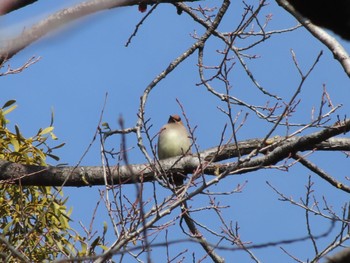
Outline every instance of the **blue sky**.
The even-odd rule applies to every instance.
[[[0,104],[10,99],[16,99],[19,106],[9,117],[13,124],[18,124],[26,136],[31,136],[40,128],[50,124],[50,110],[55,109],[55,133],[66,146],[55,153],[61,157],[60,163],[76,164],[93,138],[103,106],[106,92],[108,94],[103,121],[108,122],[111,128],[119,128],[117,121],[120,115],[124,118],[126,127],[134,126],[139,105],[139,99],[147,85],[174,59],[185,51],[194,41],[190,35],[195,31],[200,35],[204,30],[185,14],[178,16],[174,6],[165,4],[159,6],[143,25],[129,47],[124,46],[143,14],[138,12],[136,7],[127,7],[103,12],[74,23],[28,47],[9,61],[13,68],[20,66],[33,55],[42,57],[39,62],[19,74],[0,78],[1,97]],[[296,114],[292,118],[293,122],[306,122],[310,120],[312,106],[318,107],[324,83],[334,104],[344,104],[338,112],[339,116],[349,115],[349,79],[328,49],[302,28],[290,33],[276,35],[246,53],[259,55],[259,59],[247,60],[248,65],[261,85],[272,93],[278,94],[288,101],[298,85],[300,78],[292,60],[291,49],[295,52],[301,68],[305,71],[311,66],[320,51],[325,51],[320,62],[305,84],[300,96],[302,100]],[[287,172],[268,170],[227,178],[209,190],[214,191],[226,191],[234,189],[236,185],[249,181],[243,192],[229,198],[221,197],[223,204],[231,206],[222,212],[228,220],[239,221],[241,238],[254,244],[306,236],[304,211],[277,200],[278,196],[266,185],[267,180],[288,196],[297,200],[305,195],[305,184],[310,173],[297,164]],[[171,114],[181,112],[176,97],[183,105],[192,127],[197,126],[196,133],[197,142],[201,150],[219,144],[222,127],[229,120],[217,109],[226,105],[210,95],[204,88],[194,85],[200,81],[196,67],[197,59],[195,54],[183,63],[161,82],[151,93],[145,110],[152,126],[151,133],[155,135]],[[80,1],[39,1],[34,4],[0,18],[1,33],[12,35],[56,10]],[[63,191],[69,198],[68,205],[73,207],[74,226],[79,227],[78,221],[89,224],[92,212],[99,197],[98,191],[101,187],[87,188],[67,188]],[[231,77],[234,95],[251,103],[264,104],[268,99],[255,88],[237,61]],[[339,153],[318,153],[310,158],[339,180],[344,180],[348,170],[349,160]],[[261,14],[274,14],[267,30],[275,30],[293,26],[297,22],[272,0]],[[315,197],[326,196],[338,212],[343,202],[348,201],[348,195],[335,190],[316,176],[312,175],[315,185]],[[271,127],[250,113],[246,123],[237,135],[238,140],[264,137]],[[278,247],[256,250],[256,255],[263,262],[293,262]],[[222,30],[232,30],[241,16],[242,3],[235,0],[221,26]],[[218,61],[217,49],[224,49],[223,45],[212,38],[206,50],[205,62],[209,65]],[[128,135],[127,142],[129,147],[134,147],[129,156],[131,163],[142,163],[146,161],[138,149],[134,135]],[[101,165],[99,145],[96,141],[81,165]],[[300,258],[312,257],[310,242],[288,247]],[[240,262],[251,262],[247,254],[227,251],[218,253],[228,258],[235,257]],[[315,232],[322,233],[329,227],[328,223],[316,217]],[[109,220],[101,207],[95,223],[96,229],[102,229],[101,222]],[[190,202],[195,207],[207,204],[207,197],[203,196]],[[109,147],[119,147],[120,137],[116,136],[108,140]],[[134,197],[134,186],[125,186],[125,191]],[[214,6],[209,0],[191,5]],[[350,50],[350,44],[338,38],[345,49]],[[279,129],[274,135],[285,135],[285,129]],[[216,220],[213,214],[207,214],[208,220]],[[197,218],[206,224],[202,213]],[[169,192],[159,189],[161,196]],[[233,107],[234,114],[242,109]],[[163,262],[154,255],[155,262]],[[247,1],[256,5],[258,1]]]

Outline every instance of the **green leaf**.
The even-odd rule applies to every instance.
[[[52,131],[50,134],[52,139],[55,140],[59,139],[58,138]]]
[[[46,155],[56,161],[59,161],[61,159],[57,156],[52,154],[48,154]]]
[[[51,148],[51,150],[57,149],[63,147],[65,144],[66,143],[62,143],[56,146]]]
[[[79,252],[80,256],[84,256],[87,255],[87,244],[84,242],[82,242],[81,245],[81,251]]]
[[[5,115],[9,113],[15,109],[16,107],[17,109],[17,105],[14,105],[8,109],[4,111],[3,110],[3,115]]]
[[[108,226],[105,220],[103,223],[103,236],[106,234]]]
[[[10,106],[15,103],[16,103],[16,100],[11,100],[7,101],[3,106],[2,109],[3,109]]]
[[[67,216],[70,221],[69,215],[70,216],[71,215],[73,211],[73,207],[72,207],[67,211],[65,216]]]
[[[59,220],[61,224],[63,227],[63,228],[67,229],[69,228],[69,224],[67,218],[65,216],[61,215],[59,218]]]
[[[100,249],[101,248],[105,251],[106,251],[110,248],[108,247],[103,245],[99,245]]]
[[[101,238],[98,236],[91,244],[90,248],[90,252],[91,250],[94,251],[96,247],[96,245],[97,247],[99,243]]]
[[[20,142],[22,137],[18,126],[16,124],[15,126],[16,134],[18,142]]]
[[[51,115],[50,126],[52,126],[54,122],[54,110],[55,109],[51,108]]]
[[[14,152],[19,152],[20,147],[19,143],[17,139],[13,137],[11,137],[10,140],[12,145],[14,149]]]
[[[13,224],[13,222],[9,222],[3,229],[2,231],[4,235],[5,234],[8,233],[10,228]]]
[[[39,135],[43,135],[49,133],[53,131],[54,127],[50,126],[51,127],[48,127],[42,130],[37,134]]]

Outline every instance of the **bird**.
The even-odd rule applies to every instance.
[[[158,156],[159,160],[167,159],[168,158],[182,155],[186,155],[191,153],[191,142],[189,134],[181,119],[179,115],[175,114],[176,115],[170,115],[168,123],[161,128],[158,139]]]
[[[177,156],[183,156],[191,153],[191,142],[189,134],[186,128],[183,124],[179,115],[175,114],[170,116],[167,124],[162,127],[159,133],[158,142],[158,156],[159,160],[163,160],[169,158]],[[174,184],[175,189],[181,189],[181,185],[183,185],[184,175],[174,172],[176,173],[170,173],[168,178],[170,183]]]

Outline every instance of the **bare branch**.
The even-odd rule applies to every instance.
[[[342,126],[330,128],[323,131],[304,136],[288,138],[282,137],[275,137],[267,140],[267,145],[260,150],[260,153],[265,153],[266,155],[261,156],[236,163],[214,163],[208,164],[208,161],[215,162],[226,160],[236,157],[249,154],[258,147],[260,147],[264,139],[253,139],[225,145],[208,149],[200,153],[199,156],[188,156],[184,157],[180,160],[176,157],[160,161],[162,168],[169,173],[178,172],[185,174],[191,173],[201,167],[204,173],[210,175],[217,175],[222,172],[229,174],[239,174],[260,169],[266,166],[272,165],[284,159],[294,152],[311,150],[324,151],[350,151],[350,138],[332,138],[328,139],[327,137],[334,134],[345,132],[350,129],[349,120]],[[0,178],[2,183],[16,183],[19,179],[22,185],[67,186],[82,186],[105,185],[103,167],[95,166],[63,167],[47,167],[28,165],[24,165],[0,160]],[[111,176],[109,184],[132,184],[136,182],[149,182],[155,180],[155,174],[154,169],[148,164],[134,164],[136,165],[110,167]],[[346,186],[343,184],[342,189],[347,190]],[[322,137],[323,133],[327,134],[326,138]],[[200,162],[204,165],[199,166]]]
[[[186,202],[184,202],[184,203],[181,207],[181,208],[183,215],[182,215],[190,231],[193,236],[193,238],[197,239],[198,241],[214,262],[218,263],[222,263],[225,262],[223,258],[216,254],[214,250],[215,247],[213,247],[209,244],[204,236],[199,230],[196,226],[194,221],[191,217],[188,210]]]
[[[101,11],[119,7],[137,5],[141,2],[147,4],[155,4],[159,1],[147,0],[143,1],[137,0],[90,0],[59,11],[51,15],[39,22],[35,24],[30,28],[24,29],[21,35],[7,41],[0,46],[0,66],[5,61],[10,59],[20,51],[39,39],[51,32],[71,22],[91,14]],[[163,3],[174,2],[170,0],[164,0],[166,1],[160,1]]]
[[[0,73],[0,77],[12,74],[17,74],[21,72],[32,65],[39,61],[42,58],[38,57],[31,57],[30,59],[21,66],[17,68],[13,69],[9,66],[7,68],[6,72],[2,73]],[[0,63],[0,68],[1,70],[2,66]]]
[[[296,154],[292,157],[294,158],[300,163],[306,167],[310,170],[315,173],[335,187],[350,193],[350,187],[345,185],[344,185],[333,177],[328,174],[316,165],[302,157],[301,155],[297,154]]]

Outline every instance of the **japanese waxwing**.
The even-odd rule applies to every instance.
[[[183,124],[179,115],[171,115],[169,118],[168,123],[162,127],[159,135],[158,142],[158,157],[160,160],[168,158],[177,156],[184,155],[191,153],[191,143],[190,139],[189,134],[186,128]]]

